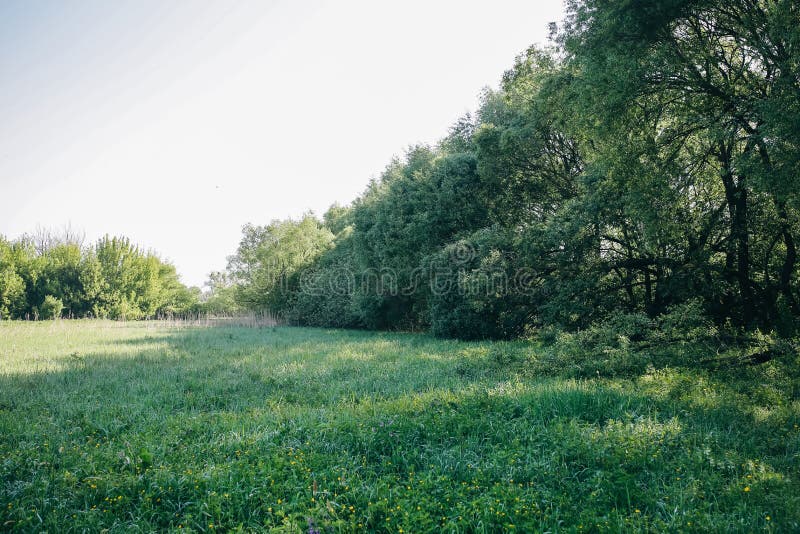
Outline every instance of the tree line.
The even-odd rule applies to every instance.
[[[212,293],[220,305],[267,311],[295,324],[340,327],[426,329],[437,335],[467,338],[508,338],[545,326],[576,330],[623,315],[654,319],[687,306],[700,311],[718,325],[743,330],[775,330],[784,335],[794,335],[800,314],[797,255],[800,159],[800,6],[791,0],[646,0],[636,3],[601,0],[569,1],[567,19],[552,28],[552,47],[532,48],[517,58],[497,89],[484,92],[479,110],[460,119],[436,146],[415,146],[391,163],[350,206],[334,206],[319,220],[312,216],[244,228],[242,240],[225,273],[214,273]]]
[[[50,319],[63,317],[84,318],[138,319],[197,312],[199,305],[199,289],[188,288],[181,283],[174,266],[160,259],[155,253],[143,251],[126,238],[105,236],[90,246],[84,246],[81,237],[69,231],[60,236],[46,230],[11,241],[0,235],[0,319]]]

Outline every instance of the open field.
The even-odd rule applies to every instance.
[[[378,530],[395,532],[550,531],[787,531],[800,529],[800,385],[797,360],[713,372],[681,368],[662,368],[623,378],[574,379],[542,366],[543,349],[531,343],[468,343],[436,340],[425,335],[286,328],[169,328],[149,323],[60,321],[0,324],[0,530],[39,531],[267,530],[308,531],[310,525],[322,531]]]

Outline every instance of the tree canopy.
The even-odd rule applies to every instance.
[[[135,319],[188,313],[198,311],[199,289],[186,287],[181,283],[174,266],[160,259],[155,253],[143,251],[126,238],[105,236],[91,246],[83,246],[82,241],[70,235],[59,236],[49,232],[40,232],[35,235],[28,235],[11,242],[0,235],[0,318],[23,318],[93,317],[119,319]]]
[[[800,8],[790,0],[657,0],[638,2],[575,0],[568,3],[568,17],[554,29],[551,49],[532,48],[519,56],[496,90],[487,90],[476,114],[464,116],[436,146],[414,146],[385,169],[350,206],[333,206],[320,222],[276,222],[265,228],[248,226],[230,270],[238,282],[238,302],[245,307],[266,307],[299,324],[433,330],[435,334],[460,337],[512,337],[539,326],[582,328],[621,312],[656,317],[679,305],[697,303],[716,324],[794,332],[800,312],[797,254],[800,165]],[[264,278],[265,259],[278,258],[269,277]]]

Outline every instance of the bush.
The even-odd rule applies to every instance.
[[[42,319],[55,319],[60,318],[63,308],[63,304],[62,300],[51,295],[46,295],[43,302],[39,308],[39,317]]]
[[[141,310],[133,303],[126,299],[123,299],[111,305],[108,312],[108,317],[115,320],[135,320],[141,318],[142,314]]]
[[[531,322],[533,312],[532,301],[518,285],[518,267],[513,249],[513,236],[507,231],[496,228],[478,230],[466,240],[461,240],[447,246],[423,262],[430,281],[430,319],[431,331],[435,336],[465,339],[506,339],[522,335]]]
[[[348,238],[350,231],[346,229],[337,236],[336,247],[299,272],[296,287],[291,296],[291,302],[285,317],[290,323],[305,326],[352,328],[362,326],[355,311],[354,294],[356,286],[356,274],[358,269],[354,261],[352,241]]]
[[[776,333],[783,338],[787,339],[792,337],[797,333],[798,323],[798,319],[792,312],[791,307],[784,295],[778,297],[776,304],[776,318],[775,325]]]
[[[653,341],[669,342],[680,341],[704,341],[716,337],[718,332],[712,321],[706,314],[701,299],[693,299],[683,303],[669,307],[666,313],[660,315],[656,318],[657,330],[650,336]]]
[[[553,325],[547,325],[542,327],[536,331],[535,338],[544,346],[548,347],[554,345],[558,340],[562,332],[559,328]]]
[[[718,331],[704,311],[701,300],[693,300],[672,307],[665,313],[653,318],[639,312],[629,313],[615,312],[585,329],[574,332],[563,331],[554,326],[547,326],[539,331],[537,337],[547,349],[536,370],[558,369],[563,373],[576,376],[625,376],[643,372],[650,366],[695,364],[699,358],[712,358],[720,345]]]
[[[590,347],[585,344],[585,338],[574,333],[562,332],[557,342],[543,351],[541,355],[534,361],[530,373],[538,375],[551,375],[579,377],[618,377],[633,376],[643,373],[652,362],[650,355],[629,346],[611,347]]]
[[[323,267],[303,273],[300,287],[295,291],[291,305],[286,318],[290,323],[302,326],[311,326],[345,328],[351,328],[359,326],[358,319],[352,310],[352,286],[350,278],[351,272],[346,267],[333,265]]]

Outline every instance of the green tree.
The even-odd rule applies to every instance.
[[[18,266],[15,260],[15,255],[13,245],[2,236],[0,236],[0,319],[8,319],[19,316],[25,306],[25,283],[22,277],[18,274],[17,270]]]
[[[299,220],[274,221],[266,226],[246,225],[243,229],[243,237],[235,255],[229,258],[229,271],[236,282],[236,300],[243,308],[255,310],[265,310],[282,317],[290,308],[292,294],[299,284],[299,274],[302,269],[315,261],[320,255],[331,247],[334,237],[332,232],[311,215],[307,215]]]
[[[800,97],[797,74],[799,13],[796,3],[784,1],[743,1],[733,2],[676,0],[668,2],[654,1],[634,4],[594,1],[574,2],[561,40],[575,69],[581,73],[577,95],[587,131],[598,149],[592,172],[625,185],[635,184],[623,207],[633,207],[627,227],[639,225],[643,234],[657,235],[656,225],[675,224],[679,230],[662,232],[669,235],[643,244],[635,238],[626,238],[620,225],[603,240],[611,242],[614,256],[626,251],[629,266],[638,265],[631,279],[656,288],[650,302],[672,295],[678,279],[717,286],[709,303],[719,314],[731,316],[747,327],[774,323],[779,298],[797,314],[797,144],[796,129]],[[643,217],[641,206],[665,204],[674,205],[666,211],[648,210],[655,216]],[[634,175],[649,177],[636,183],[629,178]]]
[[[216,271],[209,274],[209,279],[206,283],[207,291],[201,295],[200,311],[214,315],[232,315],[241,311],[241,307],[236,300],[236,286],[228,273],[219,271]]]

